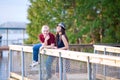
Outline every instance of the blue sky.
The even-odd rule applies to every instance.
[[[27,0],[0,0],[0,24],[6,22],[14,22],[12,21],[19,22],[27,22],[27,10],[29,3],[29,1]]]

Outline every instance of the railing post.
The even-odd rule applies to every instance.
[[[59,52],[59,72],[60,80],[63,80],[62,67],[63,67],[62,63],[61,52]]]
[[[25,67],[24,63],[25,65],[24,61],[25,63],[24,58],[24,54],[23,49],[22,47],[21,54],[21,60],[22,68],[21,66],[22,72],[22,80],[24,80],[25,72]]]
[[[44,61],[44,56],[46,52],[44,49],[44,53],[42,55],[41,59],[41,63],[42,75],[42,80],[44,80],[46,77],[46,73],[45,66],[46,68]]]
[[[103,72],[104,76],[104,80],[106,80],[106,65],[104,65]],[[106,55],[106,48],[104,48],[104,55]]]
[[[44,49],[44,53],[42,55],[42,61],[41,59],[42,63],[41,61],[42,67],[41,66],[42,69],[42,78],[43,80],[47,78],[46,69],[45,60],[44,62],[45,58],[45,55],[46,51]]]
[[[41,60],[41,54],[39,49],[39,63],[40,61],[39,68],[39,80],[42,80],[42,71],[41,66],[42,68],[41,62],[42,58]]]
[[[88,80],[92,80],[91,77],[91,67],[90,58],[88,56],[88,63],[87,61],[88,71]]]
[[[12,50],[9,50],[9,79],[11,77],[10,73],[12,72]]]
[[[104,48],[104,55],[106,55],[106,48]]]
[[[68,79],[66,77],[66,60],[67,59],[63,58],[63,76],[64,80]]]
[[[94,62],[93,64],[92,71],[92,80],[96,80],[96,72],[97,66]],[[97,52],[94,47],[94,54],[98,53]]]

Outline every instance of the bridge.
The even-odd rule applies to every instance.
[[[53,65],[52,73],[53,77],[49,80],[58,80],[56,79],[63,80],[95,80],[99,79],[104,80],[119,80],[120,78],[120,57],[119,59],[120,48],[118,47],[107,46],[99,45],[94,45],[94,52],[86,52],[84,52],[89,50],[91,51],[91,45],[88,50],[87,48],[86,50],[80,48],[75,50],[78,50],[76,51],[72,51],[75,49],[75,45],[71,46],[71,49],[69,50],[63,50],[49,49],[45,49],[41,51],[40,50],[39,60],[41,64],[35,69],[32,69],[28,66],[32,60],[33,59],[29,56],[32,56],[32,54],[28,56],[27,54],[33,53],[32,52],[32,46],[20,45],[9,45],[9,79],[14,80],[12,79],[19,80],[45,80],[46,73],[45,66],[45,61],[47,56],[52,56],[56,57],[59,62],[59,78],[56,78],[55,73],[55,66],[56,62],[54,60]],[[70,72],[66,72],[66,68],[67,70],[65,63],[66,60],[70,61],[70,67],[71,71]],[[21,60],[15,61],[13,59],[16,54],[20,56],[15,58],[18,59],[18,58]],[[61,64],[62,62],[62,58],[63,60],[63,67]],[[60,70],[62,70],[62,66],[63,68],[63,72]],[[29,60],[25,59],[28,58]],[[98,70],[100,69],[101,71]],[[18,69],[15,69],[16,68]]]

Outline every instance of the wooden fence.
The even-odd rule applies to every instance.
[[[55,56],[61,58],[61,57],[63,58],[67,58],[73,60],[82,61],[87,62],[88,70],[88,80],[92,80],[92,74],[91,67],[92,67],[91,65],[92,63],[106,65],[111,66],[120,67],[120,58],[116,56],[111,56],[99,54],[95,54],[86,52],[81,52],[75,51],[65,50],[49,49],[46,49],[42,50],[40,54],[43,55],[48,55]],[[11,57],[12,51],[20,51],[22,55],[21,54],[22,58],[21,60],[22,67],[21,72],[22,70],[22,80],[24,79],[24,56],[23,56],[24,54],[22,53],[27,52],[32,53],[32,46],[13,45],[9,45],[10,54],[9,57],[9,78],[14,76],[11,75],[12,69],[12,55]],[[104,50],[104,46],[102,47],[101,45],[99,49],[98,46],[94,45],[96,51],[97,50]],[[116,50],[114,51],[118,52],[120,51]],[[40,77],[41,79],[39,80],[42,80],[41,75]],[[109,51],[107,48],[106,51]],[[62,80],[62,78],[59,79]]]
[[[108,46],[108,45],[93,45],[94,46],[94,52],[95,52],[95,54],[103,54],[104,55],[110,56],[111,55],[111,56],[116,56],[120,58],[120,48],[119,45],[115,45],[113,46],[111,45],[111,46]],[[101,74],[97,74],[97,78],[102,79],[103,80],[104,79],[104,80],[111,80],[112,79],[112,80],[120,80],[113,77],[112,77],[112,75],[118,74],[118,75],[116,75],[116,77],[120,77],[120,69],[116,67],[111,67],[111,69],[116,69],[117,68],[117,72],[112,74],[107,75],[107,73],[108,71],[112,71],[112,70],[106,68],[109,68],[108,66],[105,65],[103,65],[103,70],[102,71],[104,71],[102,73],[104,73],[102,75]],[[101,66],[96,65],[97,68]],[[112,64],[111,62],[110,64]],[[118,65],[120,65],[119,63]],[[116,47],[115,46],[116,46]],[[96,72],[95,73],[96,73]],[[117,73],[118,72],[118,73]]]

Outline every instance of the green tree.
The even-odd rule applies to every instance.
[[[29,6],[28,13],[28,18],[30,22],[27,27],[27,31],[29,35],[29,40],[28,38],[27,43],[35,43],[39,42],[37,36],[40,32],[41,28],[42,25],[47,24],[50,26],[51,31],[55,33],[55,31],[54,31],[57,24],[57,23],[62,22],[63,22],[66,24],[67,28],[67,33],[70,43],[103,43],[101,42],[107,43],[111,43],[120,42],[120,35],[119,37],[120,29],[120,7],[120,0],[30,0],[31,5]]]

